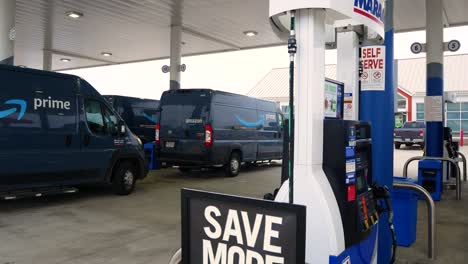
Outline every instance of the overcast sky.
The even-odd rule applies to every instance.
[[[289,61],[286,47],[267,48],[198,56],[182,58],[182,62],[187,65],[187,70],[182,75],[182,88],[209,88],[244,94],[254,87],[271,69],[289,66]],[[169,74],[162,73],[161,68],[164,64],[169,64],[168,60],[153,61],[68,71],[67,73],[78,75],[89,81],[101,94],[110,94],[159,99],[162,92],[168,89],[169,79]],[[411,53],[410,46],[414,41],[425,43],[425,31],[402,33],[395,35],[395,59],[401,59],[419,57],[424,57],[424,54],[416,55]],[[445,42],[457,38],[461,43],[461,49],[456,53],[447,52],[447,55],[468,53],[468,26],[463,27],[445,29]],[[336,51],[326,51],[326,64],[336,64]]]

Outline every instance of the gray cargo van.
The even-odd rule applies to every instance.
[[[156,126],[156,142],[160,161],[173,166],[178,166],[184,172],[196,168],[223,165],[228,176],[238,176],[242,162],[251,162],[282,159],[282,133],[283,135],[282,124],[283,117],[279,107],[276,103],[241,95],[207,89],[181,89],[163,92],[160,103],[160,122]]]
[[[87,81],[75,76],[9,66],[0,66],[0,197],[15,197],[14,193],[24,193],[28,191],[41,193],[62,188],[87,184],[109,184],[117,194],[126,195],[133,191],[136,180],[145,177],[147,172],[141,141],[131,132],[98,92]]]

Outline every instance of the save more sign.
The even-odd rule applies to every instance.
[[[385,47],[378,45],[376,46],[367,46],[361,48],[361,60],[363,71],[361,75],[361,91],[385,91]]]
[[[300,264],[305,264],[305,207],[296,205],[217,194],[183,189],[182,194],[182,263],[187,264]]]

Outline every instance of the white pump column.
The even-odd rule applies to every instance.
[[[359,37],[357,33],[351,30],[352,31],[340,32],[337,35],[337,78],[339,81],[344,83],[345,101],[347,100],[349,94],[352,94],[352,109],[346,109],[347,105],[345,103],[344,116],[345,120],[359,120],[359,46]]]
[[[426,0],[426,48],[427,78],[426,97],[425,108],[430,112],[435,111],[430,109],[438,109],[438,113],[430,115],[427,111],[425,115],[426,123],[426,154],[430,157],[443,157],[443,116],[444,104],[442,98],[441,103],[432,103],[429,97],[436,99],[443,96],[444,92],[444,84],[443,80],[444,70],[443,66],[444,62],[443,55],[444,47],[443,40],[444,34],[443,25],[443,5],[442,0]]]
[[[296,57],[295,110],[294,187],[294,204],[307,205],[306,238],[306,263],[328,263],[330,255],[339,255],[345,248],[343,229],[339,209],[331,187],[322,169],[323,157],[323,114],[325,68],[325,9],[301,9],[296,12],[296,33],[298,50]]]
[[[12,39],[15,37],[10,34],[14,28],[15,24],[15,14],[16,10],[15,5],[15,0],[0,0],[0,64],[4,64],[13,65],[14,63],[14,40]]]

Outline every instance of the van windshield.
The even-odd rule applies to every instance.
[[[161,133],[162,136],[170,134],[170,136],[182,136],[189,137],[196,134],[196,132],[204,131],[204,126],[207,122],[208,118],[208,108],[210,104],[210,96],[209,92],[204,92],[196,91],[194,92],[184,92],[166,93],[161,99],[161,111],[160,115]]]

